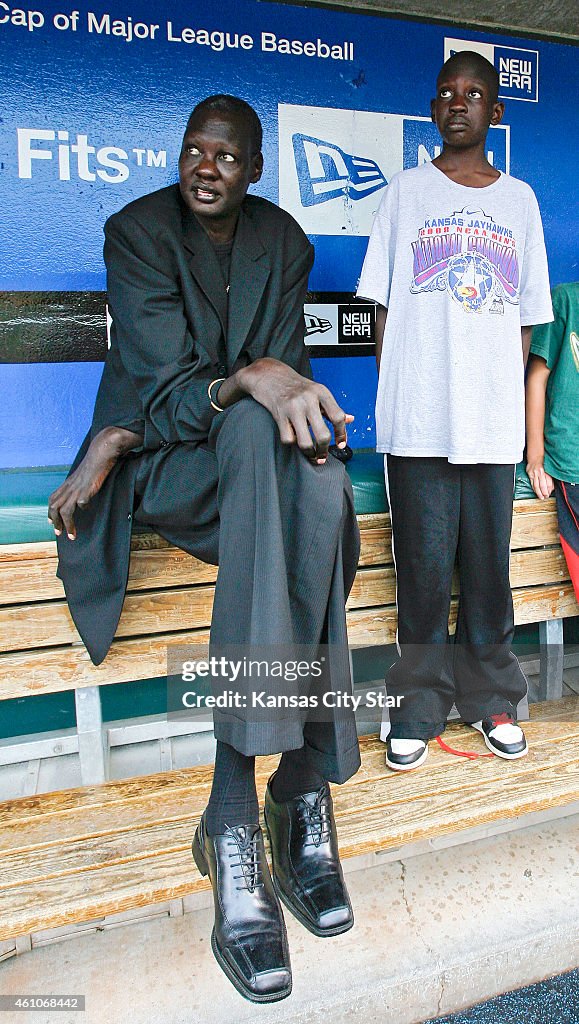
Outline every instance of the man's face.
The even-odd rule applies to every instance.
[[[484,143],[489,125],[498,125],[502,119],[504,111],[504,104],[494,100],[489,83],[474,69],[459,66],[454,70],[443,73],[438,79],[436,98],[431,101],[431,116],[446,144],[456,148],[468,148]]]
[[[239,209],[250,184],[259,181],[264,163],[261,154],[252,154],[250,133],[242,118],[220,113],[213,113],[190,122],[185,132],[179,162],[180,191],[185,203],[208,231],[236,222]]]

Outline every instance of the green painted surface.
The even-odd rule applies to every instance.
[[[52,527],[47,518],[48,496],[64,481],[68,467],[48,467],[35,469],[0,471],[0,544],[35,542],[53,539],[54,535]],[[372,451],[358,450],[346,466],[352,483],[357,514],[372,514],[386,511],[387,505],[383,471],[383,456]],[[517,468],[515,498],[535,497],[522,462]]]

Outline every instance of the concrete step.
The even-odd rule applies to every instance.
[[[286,912],[295,987],[290,998],[265,1008],[245,1002],[228,983],[214,961],[209,942],[213,913],[205,893],[183,902],[188,914],[168,917],[184,907],[169,907],[164,916],[99,930],[43,945],[33,937],[33,950],[1,963],[3,993],[85,994],[87,1005],[82,1024],[207,1024],[329,1024],[415,1024],[579,966],[579,813],[487,837],[414,855],[410,847],[381,861],[351,862],[348,878],[357,924],[348,934],[328,940],[314,938]],[[54,1013],[14,1013],[20,1024],[54,1024]],[[79,1022],[78,1014],[60,1011],[57,1024]]]

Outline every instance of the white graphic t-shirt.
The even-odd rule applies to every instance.
[[[553,318],[542,226],[536,197],[528,184],[504,174],[485,188],[471,188],[452,181],[432,163],[398,173],[386,188],[374,221],[357,293],[388,308],[376,405],[377,451],[402,456],[443,456],[453,463],[514,463],[521,460],[525,438],[524,387],[521,326],[551,322]]]

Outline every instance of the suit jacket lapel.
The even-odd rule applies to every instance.
[[[192,274],[219,317],[224,337],[226,336],[227,314],[227,296],[216,254],[207,235],[192,213],[186,211],[183,217],[183,244],[188,254],[188,263]]]
[[[258,236],[251,219],[242,208],[239,218],[231,260],[227,345],[228,358],[230,367],[234,364],[245,342],[253,322],[271,270],[268,254]]]

